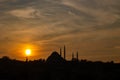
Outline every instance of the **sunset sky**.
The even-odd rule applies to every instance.
[[[71,59],[71,55],[74,51],[74,53],[79,52],[79,59],[85,59],[95,61],[111,61],[120,62],[120,0],[0,0],[0,57],[7,56],[8,56],[13,59],[25,60],[25,55],[24,53],[25,49],[29,48],[32,50],[32,54],[29,59],[32,59],[47,58],[54,50],[59,51],[60,46],[62,49],[64,45],[66,45],[67,51],[67,59]]]

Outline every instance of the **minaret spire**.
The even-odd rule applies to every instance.
[[[66,59],[66,48],[64,44],[64,59]]]

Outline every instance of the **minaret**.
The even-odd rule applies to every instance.
[[[78,52],[77,51],[76,56],[77,60],[79,60],[78,56]]]
[[[66,48],[64,44],[64,58],[66,61]]]
[[[60,47],[60,55],[62,58],[62,49]]]

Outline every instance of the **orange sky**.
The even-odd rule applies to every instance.
[[[63,48],[64,45],[66,45],[67,51],[67,59],[71,59],[71,54],[74,53],[79,52],[79,58],[81,59],[85,59],[95,61],[99,60],[102,61],[111,61],[120,62],[120,25],[120,0],[87,0],[0,0],[0,33],[0,57],[7,56],[8,56],[13,59],[25,60],[25,54],[24,52],[26,48],[31,48],[32,52],[30,59],[35,60],[33,59],[45,58],[45,59],[55,50],[59,52],[59,48]]]

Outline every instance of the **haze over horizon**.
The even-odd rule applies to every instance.
[[[63,48],[64,45],[66,45],[67,51],[67,59],[71,59],[71,55],[74,51],[74,53],[79,52],[79,59],[85,59],[95,61],[99,60],[102,61],[111,61],[120,62],[120,0],[67,0],[0,0],[0,57],[4,56],[8,56],[11,58],[19,59],[21,60],[25,60],[24,50],[29,47],[32,51],[31,59],[47,58],[54,50],[59,51],[59,48]]]

